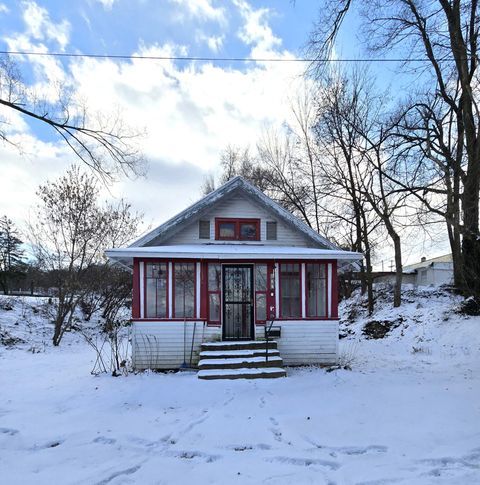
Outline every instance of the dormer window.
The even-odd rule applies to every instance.
[[[215,218],[216,227],[215,236],[216,240],[229,240],[236,241],[234,240],[247,241],[256,241],[260,240],[260,219],[244,219],[222,218]]]

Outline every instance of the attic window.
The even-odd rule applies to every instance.
[[[251,240],[256,241],[260,240],[260,219],[230,219],[218,218],[215,220],[216,226],[216,232],[215,236],[216,240]]]
[[[266,224],[266,239],[269,240],[277,240],[277,225],[276,221],[267,221]]]
[[[210,239],[210,221],[208,220],[200,220],[199,223],[199,239]]]

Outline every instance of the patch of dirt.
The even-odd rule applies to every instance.
[[[367,339],[380,339],[385,337],[392,329],[396,328],[402,324],[404,320],[402,316],[397,319],[392,321],[386,320],[373,320],[369,321],[364,325],[363,329],[363,333]]]
[[[460,304],[457,313],[462,315],[475,316],[480,316],[480,301],[473,297],[469,297]]]
[[[0,329],[0,345],[6,346],[8,347],[12,347],[18,344],[25,343],[25,342],[22,338],[12,336],[8,331]]]

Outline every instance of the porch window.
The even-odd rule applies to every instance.
[[[146,263],[146,318],[167,318],[167,263]]]
[[[196,274],[195,267],[195,263],[174,263],[173,266],[174,306],[173,318],[195,318],[195,278]]]
[[[306,295],[307,303],[306,305],[307,317],[325,317],[327,313],[326,306],[327,295],[326,272],[326,264],[308,263],[306,266]]]
[[[301,318],[301,280],[300,263],[281,263],[280,268],[280,318]]]
[[[255,241],[260,240],[260,219],[230,219],[218,218],[215,220],[216,224],[216,240],[253,240]]]
[[[256,264],[255,269],[255,297],[256,319],[257,323],[264,323],[267,318],[267,294],[268,284],[267,282],[268,268],[266,264]]]
[[[221,277],[221,265],[216,263],[209,263],[208,266],[208,318],[209,322],[220,323],[220,299]]]

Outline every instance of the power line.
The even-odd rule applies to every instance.
[[[391,62],[414,62],[421,63],[430,61],[426,58],[340,58],[336,59],[326,58],[267,58],[233,57],[177,56],[130,55],[103,54],[81,53],[42,52],[20,51],[0,51],[1,55],[16,55],[70,58],[97,58],[104,59],[145,60],[171,61],[214,62],[278,62],[301,63],[346,63],[351,62],[366,63],[370,62],[374,63]]]

